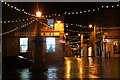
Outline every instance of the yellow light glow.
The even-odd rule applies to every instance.
[[[10,7],[13,8],[13,6]]]
[[[42,14],[39,10],[37,13],[36,11],[36,16],[39,17],[41,17]]]
[[[16,7],[13,8],[16,9]]]
[[[90,10],[87,11],[90,12]]]
[[[101,7],[104,8],[104,6]]]
[[[86,11],[83,12],[86,13]]]
[[[10,4],[7,5],[10,6]]]
[[[61,21],[57,21],[58,24],[62,22]]]
[[[60,14],[57,15],[60,16]]]
[[[67,14],[70,15],[70,13]]]
[[[109,33],[104,33],[106,35]]]
[[[10,21],[7,22],[10,23]]]
[[[92,28],[92,25],[90,23],[89,28]]]
[[[98,7],[97,10],[100,10]]]
[[[116,5],[119,6],[119,4]]]
[[[68,36],[68,33],[66,33],[66,36]]]
[[[108,6],[105,7],[108,8]]]
[[[82,11],[79,12],[82,13]]]
[[[78,36],[82,35],[80,34],[79,32]]]
[[[8,4],[6,2],[3,4]]]
[[[24,9],[21,10],[24,11]]]
[[[75,13],[78,14],[78,12]]]
[[[3,22],[6,23],[6,21]]]
[[[67,14],[67,12],[64,13]]]
[[[95,9],[92,10],[95,11]]]
[[[71,13],[74,14],[74,12]]]
[[[114,8],[114,6],[111,7]]]

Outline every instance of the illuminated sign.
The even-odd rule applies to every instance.
[[[51,27],[52,28],[54,28],[54,19],[47,19],[47,25]]]
[[[60,31],[64,31],[64,24],[62,23],[55,23],[54,29]]]
[[[42,31],[41,34],[41,36],[58,36],[59,37],[60,36],[60,32],[58,31],[53,31],[55,32],[51,31]],[[40,33],[32,32],[15,32],[14,35],[17,36],[35,36],[39,34],[40,36]]]

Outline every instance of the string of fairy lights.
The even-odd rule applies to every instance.
[[[72,24],[68,23],[65,23],[65,24],[68,29],[69,25],[72,26],[74,26],[84,28],[89,28],[89,26],[79,25],[81,24],[76,24],[70,23]],[[120,29],[120,27],[107,27],[97,26],[98,29]],[[93,27],[92,26],[92,28],[93,28]]]
[[[107,9],[108,8],[112,8],[119,7],[119,3],[118,3],[114,5],[110,5],[102,6],[97,8],[85,10],[83,10],[72,12],[66,12],[63,14],[68,15],[81,14],[85,13],[89,12],[87,13],[98,11],[101,9],[106,8]]]
[[[0,36],[10,33],[11,33],[21,28],[23,28],[33,23],[35,20],[34,19],[30,21],[29,22],[24,24],[19,27],[15,27],[15,28],[6,32],[0,34]]]
[[[13,9],[14,9],[19,12],[21,11],[25,14],[31,16],[35,16],[33,17],[37,16],[33,14],[27,12],[23,9],[18,8],[6,2],[4,2],[4,4]]]
[[[66,10],[63,14],[67,15],[71,15],[80,14],[93,12],[98,11],[105,8],[107,9],[110,8],[115,8],[120,6],[120,4],[118,3],[117,3],[113,5],[103,5],[100,7],[92,9],[84,10],[77,11],[71,12],[66,12]],[[29,13],[23,9],[20,9],[14,6],[9,4],[6,2],[3,3],[5,4],[9,7],[15,9],[17,11],[21,11],[25,14],[27,15],[36,17],[36,15],[34,14]],[[52,14],[50,15],[42,15],[42,18],[44,18],[47,17],[45,18],[55,16],[60,17],[62,15],[60,14]]]
[[[32,19],[34,18],[29,18],[25,19],[13,20],[1,21],[0,22],[1,23],[11,23],[24,22]]]
[[[69,14],[67,15],[80,14],[90,12],[94,12],[101,9],[106,8],[112,8],[119,7],[119,4],[118,3],[114,5],[111,5],[107,6],[109,5],[99,7],[99,8],[88,10],[78,11],[80,12],[76,11],[78,12],[66,12],[64,13],[65,15]],[[31,14],[27,12],[23,9],[18,8],[6,2],[4,2],[4,4],[11,8],[16,10],[17,11],[21,11],[25,14],[27,14],[27,15],[36,17],[36,15],[32,14]],[[30,19],[23,19],[21,20],[17,20],[13,21],[12,19],[12,21],[8,20],[9,21],[0,21],[0,23],[11,23],[23,21],[28,20]],[[49,17],[56,16],[61,16],[61,14],[54,14],[50,15],[44,15],[40,17],[44,18],[47,17],[45,18]],[[101,27],[103,28],[99,27],[99,29],[120,29],[120,27],[110,27],[112,28],[108,27],[109,28],[105,27]],[[90,32],[86,32],[78,31],[70,30],[66,29],[71,32],[84,33],[92,33]],[[71,24],[69,25],[74,25],[79,27],[88,28],[88,26],[78,25],[80,24]],[[42,24],[46,26],[48,26],[48,25],[42,22],[39,22]],[[67,25],[66,27],[68,27]],[[68,24],[68,23],[67,22],[67,24]],[[51,27],[50,26],[50,28],[51,28]]]
[[[35,17],[37,16],[34,14],[29,13],[26,11],[24,10],[26,9],[21,9],[14,6],[9,3],[5,2],[4,3],[4,4],[13,9],[14,9],[19,12],[22,11],[24,14]],[[51,15],[43,15],[40,17],[45,18],[46,18],[54,16],[60,17],[62,15],[60,14],[53,14]]]

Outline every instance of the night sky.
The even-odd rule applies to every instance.
[[[74,11],[74,12],[78,11],[79,12],[81,10],[85,10],[97,8],[102,6],[102,5],[104,6],[109,5],[113,4],[111,5],[115,5],[118,3],[114,2],[100,2],[102,3],[96,2],[37,2],[39,3],[33,2],[7,2],[10,4],[14,6],[15,6],[20,9],[24,9],[26,11],[30,13],[35,14],[35,13],[37,10],[39,7],[39,9],[42,13],[44,15],[59,14],[64,15],[64,22],[64,23],[68,23],[81,24],[87,26],[90,24],[97,24],[99,26],[111,27],[115,26],[119,27],[120,25],[120,8],[116,8],[112,9],[113,8],[106,9],[102,9],[99,11],[92,12],[88,13],[88,12],[86,13],[74,15],[65,15],[64,14],[65,10],[66,12],[70,12]],[[3,6],[3,11],[2,9],[3,16],[3,20],[13,20],[27,18],[32,17],[30,16],[29,16],[20,11],[21,12],[15,11],[17,10],[12,9],[6,5],[5,4],[1,5]],[[6,26],[8,27],[7,28],[9,27],[7,26],[13,26],[18,24],[10,24]],[[73,26],[71,29],[75,29]],[[77,27],[76,30],[79,30]],[[2,28],[4,29],[7,27]],[[37,7],[38,4],[38,8]],[[20,25],[19,23],[18,25]],[[82,28],[81,30],[83,30]]]

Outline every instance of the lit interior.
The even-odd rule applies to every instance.
[[[55,43],[55,37],[50,37],[46,38],[46,52],[55,52],[55,45],[56,41]]]
[[[28,48],[28,38],[20,38],[20,52],[24,53],[27,52]]]

